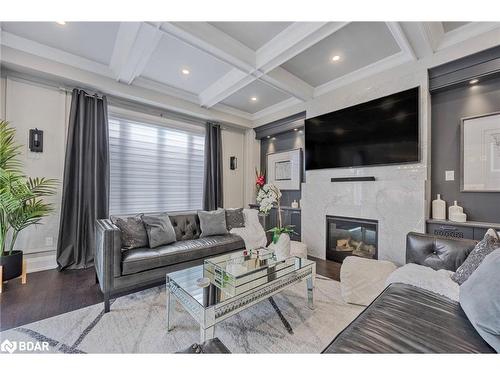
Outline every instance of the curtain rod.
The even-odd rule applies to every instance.
[[[34,75],[15,71],[10,69],[3,69],[2,73],[2,77],[10,78],[15,80],[28,82],[34,84],[47,88],[54,89],[71,94],[74,88],[84,91],[89,96],[93,96],[97,95],[99,97],[106,96],[108,100],[109,105],[120,107],[127,109],[134,109],[143,113],[156,115],[160,117],[166,118],[170,117],[177,120],[187,121],[193,124],[206,124],[206,122],[211,121],[221,124],[224,130],[228,128],[245,133],[246,127],[236,124],[211,118],[207,119],[160,107],[148,104],[135,100],[126,99],[121,97],[104,93],[93,89],[75,85],[71,86],[67,84],[59,84],[52,80],[38,77]]]

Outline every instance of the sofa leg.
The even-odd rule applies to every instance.
[[[109,293],[104,293],[104,312],[107,313],[110,311],[110,297]]]

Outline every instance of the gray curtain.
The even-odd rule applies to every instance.
[[[72,95],[65,159],[62,202],[57,254],[58,270],[87,268],[93,264],[95,242],[94,227],[95,219],[108,218],[109,191],[109,159],[107,102],[105,97],[100,98],[96,95],[92,96],[82,90],[74,89]]]
[[[223,207],[223,188],[222,183],[223,179],[222,172],[222,141],[221,128],[219,124],[208,122],[206,126],[205,145],[205,162],[203,206],[204,210],[214,210],[219,207]]]

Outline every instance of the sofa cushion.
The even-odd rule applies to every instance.
[[[176,241],[190,240],[199,238],[201,231],[199,224],[199,219],[197,213],[188,213],[186,214],[177,214],[169,215],[170,220],[173,226],[176,236]]]
[[[466,281],[470,276],[479,266],[486,256],[496,249],[500,247],[500,240],[495,230],[489,229],[484,236],[484,237],[475,247],[468,256],[461,266],[457,269],[455,273],[452,277],[452,280],[456,282],[460,285]]]
[[[180,241],[153,249],[147,248],[134,249],[123,252],[122,260],[122,275],[126,275],[149,270],[155,268],[162,267],[217,255],[219,254],[244,248],[244,242],[239,236],[227,234],[227,235],[206,237],[192,240]]]
[[[245,223],[244,219],[243,208],[237,208],[235,209],[225,209],[226,220],[227,230],[229,231],[234,228],[240,228],[245,227]]]
[[[472,274],[460,287],[460,304],[470,321],[481,336],[498,352],[500,352],[500,252],[500,248],[487,255],[486,257]]]
[[[143,214],[138,214],[134,216],[118,216],[114,215],[110,217],[111,221],[115,225],[119,228],[121,233],[121,237],[122,249],[131,249],[144,247],[148,247],[148,238],[146,230],[142,221]]]
[[[176,234],[173,227],[168,215],[166,214],[154,215],[156,216],[143,215],[142,219],[147,232],[149,243],[149,248],[155,248],[162,245],[166,245],[172,243],[176,241]]]
[[[226,218],[224,209],[217,209],[219,210],[207,211],[199,211],[198,214],[200,222],[201,232],[200,237],[204,237],[218,235],[223,235],[228,233],[226,225]]]

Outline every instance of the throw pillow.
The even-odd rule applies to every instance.
[[[500,247],[500,240],[495,230],[489,229],[482,240],[478,243],[468,256],[464,262],[457,270],[452,276],[452,280],[456,282],[460,285],[463,284],[478,267],[485,257],[492,252],[496,248]]]
[[[113,224],[117,226],[121,230],[121,235],[122,249],[126,250],[148,246],[148,238],[146,230],[142,221],[143,214],[139,214],[134,216],[129,217],[121,216],[111,216],[110,218]]]
[[[215,235],[223,235],[228,233],[227,231],[225,211],[224,209],[219,209],[212,211],[198,211],[198,215],[200,220],[201,233],[200,237],[205,237]]]
[[[144,215],[142,219],[144,223],[147,233],[149,241],[150,248],[154,248],[162,245],[166,245],[172,243],[176,241],[176,235],[173,227],[168,215],[166,214],[159,214],[161,215],[148,216]]]
[[[498,352],[500,352],[500,294],[499,290],[500,282],[500,248],[495,250],[485,257],[477,269],[460,287],[460,304],[465,313],[476,330],[486,342]]]
[[[243,212],[243,208],[239,208],[235,209],[225,209],[227,230],[229,231],[234,228],[241,228],[245,226],[245,224]]]

